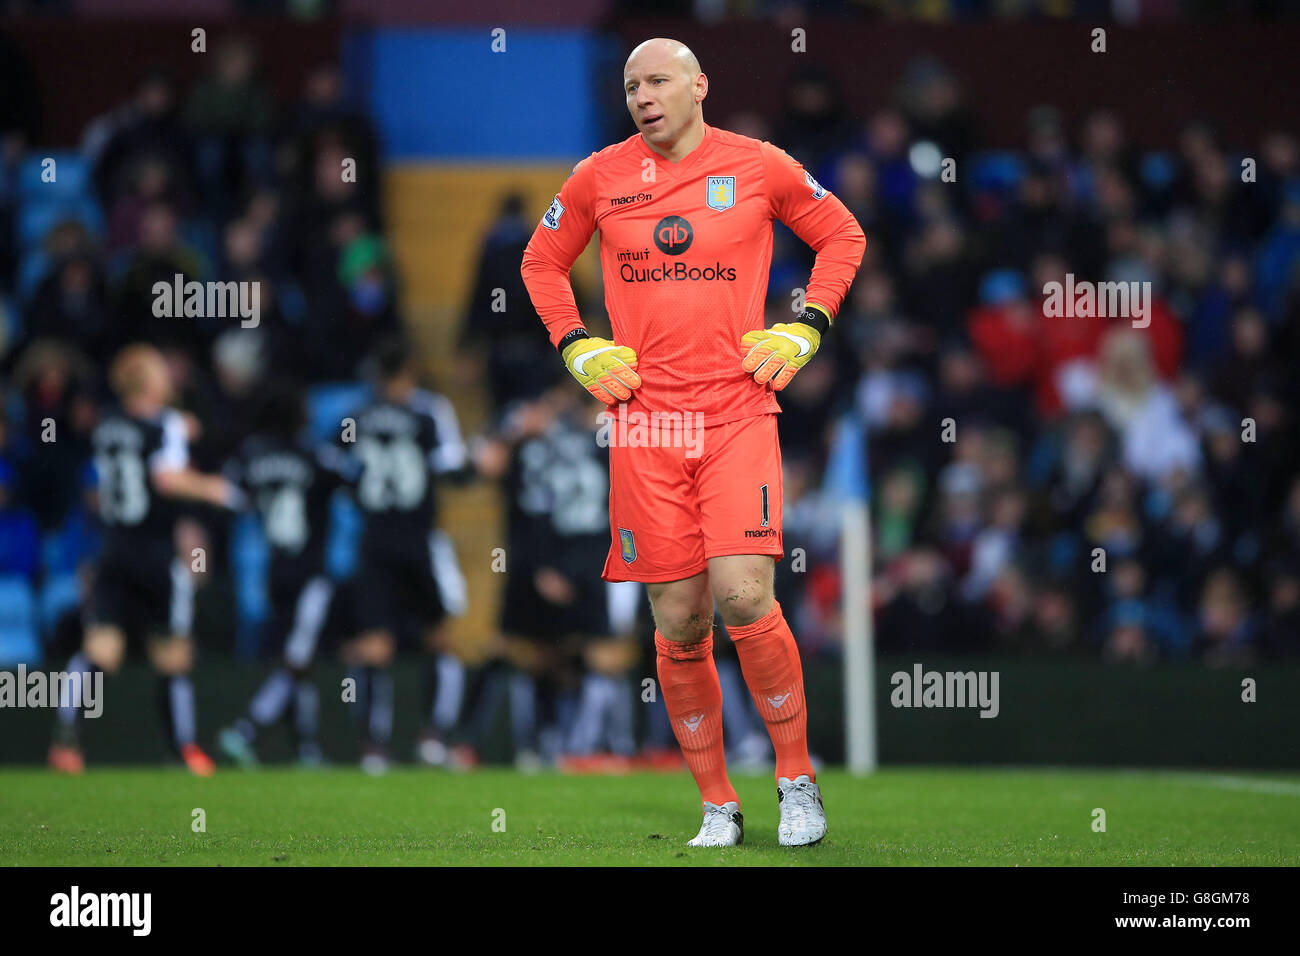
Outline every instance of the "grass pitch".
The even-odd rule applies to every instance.
[[[0,771],[0,865],[688,865],[1294,865],[1300,862],[1300,776],[1116,771],[892,769],[863,780],[830,769],[820,775],[831,827],[822,845],[793,849],[777,846],[775,786],[770,777],[735,777],[747,826],[744,846],[717,850],[687,848],[700,823],[696,790],[687,774],[607,776],[522,775],[505,769],[452,774],[406,768],[372,779],[352,769],[223,771],[211,779],[196,779],[175,768],[92,769],[82,778],[66,778],[35,769]],[[1105,810],[1106,832],[1093,832],[1095,808]],[[195,809],[203,809],[206,832],[194,832]]]

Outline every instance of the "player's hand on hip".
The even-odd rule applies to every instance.
[[[632,390],[640,386],[641,380],[636,370],[637,356],[631,348],[617,345],[608,339],[589,337],[575,340],[563,350],[562,357],[567,369],[581,385],[608,406],[631,398]]]
[[[789,323],[779,323],[768,329],[750,331],[742,337],[742,347],[748,348],[742,363],[743,370],[753,374],[755,381],[760,384],[770,383],[774,390],[782,390],[816,352],[820,344],[820,333],[810,325],[797,321]]]

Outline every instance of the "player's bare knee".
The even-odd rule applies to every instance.
[[[701,604],[691,600],[674,599],[665,597],[654,602],[651,608],[657,631],[666,639],[675,642],[692,644],[703,640],[711,634],[713,629],[713,616],[711,604]]]
[[[370,631],[359,636],[353,644],[353,656],[356,662],[364,666],[381,667],[390,667],[395,655],[395,641],[392,635],[385,631]]]
[[[422,641],[424,648],[427,652],[435,654],[445,652],[450,648],[448,627],[444,624],[425,629],[422,635]]]
[[[725,624],[731,627],[742,627],[753,623],[770,613],[773,607],[773,597],[771,593],[755,589],[730,591],[718,600],[718,608]]]
[[[165,638],[150,644],[149,657],[153,668],[160,673],[169,676],[177,676],[189,673],[193,669],[194,651],[192,642],[183,638]]]
[[[366,647],[362,654],[362,663],[372,667],[385,668],[390,667],[395,656],[392,646],[381,643],[375,643]]]
[[[693,644],[701,641],[711,635],[714,626],[712,612],[693,611],[688,613],[676,614],[655,615],[656,628],[665,639],[679,643]]]
[[[590,672],[604,676],[617,678],[625,675],[636,661],[638,650],[635,642],[616,638],[601,638],[589,642],[583,652],[585,664]]]
[[[665,639],[681,643],[696,643],[711,635],[713,628],[713,601],[706,572],[691,578],[678,581],[662,583],[647,586],[653,617],[657,630]]]
[[[88,659],[101,670],[114,675],[120,668],[125,655],[125,638],[120,632],[113,628],[92,629],[87,633],[83,642],[83,651]]]
[[[728,626],[736,627],[749,625],[770,613],[774,604],[774,561],[762,556],[729,556],[724,559],[716,559],[710,574],[714,598],[723,620]]]
[[[108,674],[113,675],[120,671],[124,656],[124,649],[101,646],[92,648],[88,646],[85,652],[87,657],[94,666]]]

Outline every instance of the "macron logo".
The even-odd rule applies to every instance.
[[[699,713],[689,717],[683,718],[682,722],[693,735],[698,729],[704,717],[703,713]]]
[[[767,698],[768,702],[776,709],[780,709],[789,698],[791,694],[787,693],[776,696]]]

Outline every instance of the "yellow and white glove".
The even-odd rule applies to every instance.
[[[564,347],[561,354],[567,369],[581,385],[608,406],[631,398],[631,390],[640,386],[641,380],[635,369],[637,362],[636,354],[631,348],[617,345],[606,338],[581,337]]]
[[[795,322],[777,324],[769,329],[750,331],[742,337],[742,347],[750,347],[741,364],[744,370],[753,374],[754,380],[761,385],[770,382],[774,390],[782,390],[818,350],[822,332],[829,328],[830,316],[820,307],[809,305]]]

